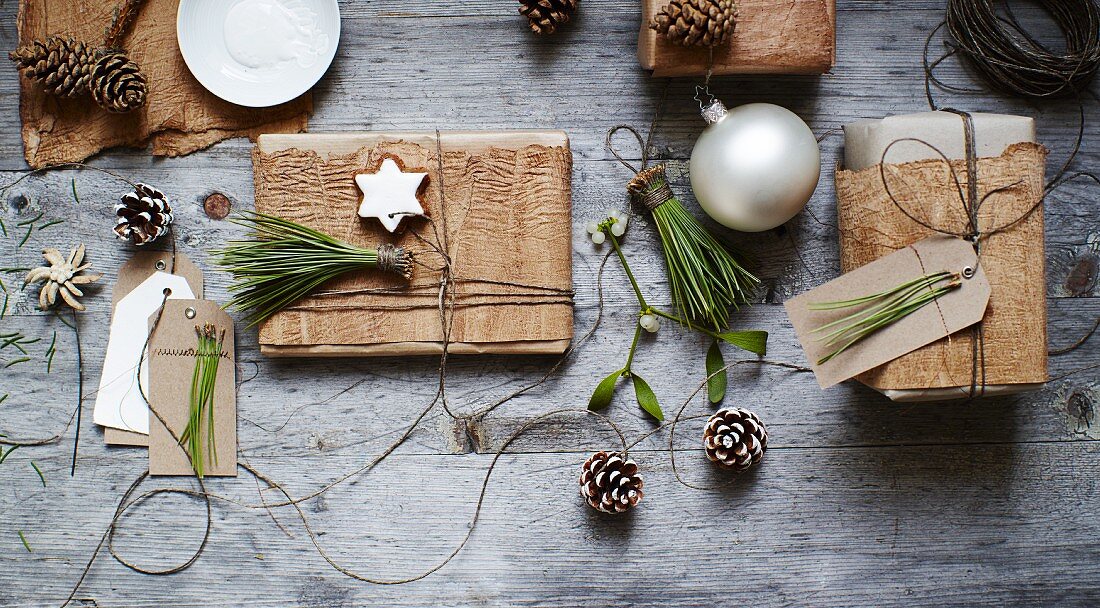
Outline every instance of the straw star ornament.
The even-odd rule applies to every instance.
[[[358,211],[359,216],[365,218],[377,218],[390,233],[394,232],[405,217],[412,215],[424,215],[424,210],[419,199],[418,192],[428,176],[427,172],[406,172],[391,158],[385,158],[377,172],[370,174],[359,174],[355,176],[356,183],[363,193],[363,199]]]

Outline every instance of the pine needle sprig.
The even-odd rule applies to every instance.
[[[211,323],[195,327],[198,338],[196,350],[196,361],[191,384],[188,422],[180,438],[180,445],[186,449],[197,477],[204,477],[207,453],[213,463],[217,464],[214,402],[215,388],[225,333],[224,329],[219,337],[215,328]],[[202,429],[204,417],[206,421],[206,443],[202,442]]]
[[[884,291],[854,299],[809,304],[808,308],[812,310],[835,310],[858,307],[856,312],[816,328],[810,333],[817,334],[829,332],[814,338],[818,341],[824,341],[826,346],[837,348],[817,361],[818,365],[824,364],[872,334],[908,316],[961,285],[960,274],[952,272],[942,271],[921,276]]]
[[[229,246],[219,251],[218,263],[232,273],[236,281],[229,289],[233,296],[227,307],[247,312],[245,319],[249,327],[255,326],[332,279],[346,273],[366,269],[376,269],[395,273],[408,279],[412,271],[412,256],[406,249],[388,246],[372,249],[358,247],[292,221],[260,213],[250,213],[231,220],[236,224],[252,228],[254,232],[253,240],[231,241]]]
[[[659,164],[642,171],[628,184],[628,189],[639,204],[651,212],[661,240],[674,304],[689,323],[699,323],[719,331],[728,326],[730,309],[736,310],[751,297],[760,280],[745,268],[734,253],[700,224],[698,220],[685,209],[669,188],[664,166]]]

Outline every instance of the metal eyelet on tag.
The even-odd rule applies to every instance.
[[[963,278],[968,279],[973,278],[976,272],[974,268],[970,266],[963,267],[963,269],[961,274]]]
[[[197,314],[196,310],[192,307],[189,307],[185,309],[185,314],[186,318],[190,319],[194,319],[195,318]]]
[[[166,263],[162,260],[157,260],[155,264],[155,268],[158,270],[162,271],[166,269]]]

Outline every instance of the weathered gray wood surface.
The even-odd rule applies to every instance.
[[[202,558],[189,570],[167,578],[138,575],[103,555],[76,596],[89,606],[242,606],[693,605],[741,603],[769,606],[1049,605],[1093,606],[1100,602],[1100,418],[1100,376],[1094,370],[1055,381],[1038,394],[970,403],[895,406],[868,390],[848,384],[822,393],[808,374],[747,366],[735,372],[728,403],[751,407],[764,417],[773,438],[760,470],[715,493],[688,490],[672,476],[665,431],[641,443],[635,455],[646,475],[647,497],[635,513],[616,519],[594,515],[579,503],[574,484],[580,463],[589,451],[615,446],[610,431],[582,418],[552,420],[519,439],[493,475],[483,517],[466,550],[427,580],[393,588],[356,582],[330,569],[316,554],[289,509],[277,511],[289,538],[263,512],[215,502],[212,537]],[[663,87],[635,67],[635,3],[584,0],[578,20],[554,38],[528,36],[511,0],[444,2],[343,2],[344,32],[336,65],[319,88],[312,130],[561,127],[572,136],[575,156],[575,264],[578,334],[588,329],[596,315],[595,273],[601,255],[585,239],[583,224],[608,207],[622,207],[627,173],[602,146],[605,130],[621,122],[646,127]],[[409,576],[435,563],[462,537],[491,455],[524,420],[552,409],[583,406],[598,379],[622,363],[635,317],[629,286],[614,263],[606,276],[607,315],[598,334],[549,382],[464,429],[437,410],[391,460],[305,506],[329,554],[358,572],[381,577]],[[397,436],[434,392],[434,360],[267,361],[258,355],[254,331],[239,333],[242,384],[239,401],[241,455],[301,496],[364,464]],[[77,477],[67,476],[72,432],[56,445],[18,450],[0,469],[0,606],[56,606],[67,595],[112,515],[119,496],[147,464],[137,451],[105,448],[86,414]],[[839,62],[834,74],[820,78],[720,79],[713,88],[730,103],[763,100],[785,104],[804,116],[818,134],[853,119],[924,109],[919,53],[926,34],[942,17],[939,1],[839,1]],[[0,216],[9,227],[40,212],[67,220],[16,248],[21,232],[0,241],[0,266],[37,266],[39,248],[87,242],[91,258],[107,276],[81,320],[88,384],[95,387],[106,337],[110,286],[129,249],[110,238],[111,204],[121,189],[116,181],[88,172],[52,174],[25,182],[7,195]],[[165,189],[175,199],[180,248],[207,269],[208,296],[224,301],[228,277],[210,265],[207,251],[240,230],[202,215],[201,200],[212,191],[225,192],[241,210],[253,204],[248,144],[238,139],[183,159],[151,160],[141,151],[114,151],[93,162]],[[779,302],[837,273],[831,169],[840,147],[835,137],[824,142],[826,173],[810,208],[823,224],[803,213],[781,233],[730,236],[759,259],[769,286],[764,302],[739,317],[738,325],[772,331],[770,359],[803,362]],[[14,295],[1,329],[59,341],[52,374],[40,359],[1,370],[0,431],[19,439],[61,431],[73,410],[75,354],[72,333],[13,288],[17,275],[2,276]],[[1051,344],[1068,345],[1086,332],[1100,313],[1094,269],[1100,238],[1096,193],[1081,182],[1052,195],[1046,211]],[[146,504],[129,517],[117,541],[124,556],[145,566],[173,564],[195,547],[202,532],[202,506],[193,500],[169,497]],[[704,343],[667,325],[639,354],[638,370],[650,378],[667,411],[674,411],[701,381]],[[449,383],[454,407],[467,411],[535,380],[553,364],[550,358],[479,357],[452,361]],[[987,96],[940,98],[957,107],[1035,114],[1054,165],[1066,154],[1077,122],[1074,102],[1026,103]],[[690,102],[691,81],[675,81],[655,138],[658,155],[671,160],[679,191],[688,194],[684,162],[701,125]],[[0,68],[0,167],[5,182],[23,169],[14,70]],[[653,301],[668,301],[663,271],[651,229],[637,223],[627,249]],[[696,448],[697,419],[677,430],[678,461],[689,481],[719,481]],[[632,438],[653,428],[633,403],[620,398],[609,412]],[[1100,338],[1051,362],[1055,377],[1097,361]],[[208,482],[213,491],[255,503],[256,483],[245,478]],[[1078,168],[1093,168],[1100,155],[1095,103]],[[15,0],[0,1],[0,49],[14,46]],[[72,204],[69,181],[75,177],[84,205]],[[686,412],[696,416],[710,409],[697,399]],[[45,489],[28,463],[33,459],[46,475]],[[945,73],[968,83],[963,70],[949,66]],[[26,552],[16,533],[22,530],[35,552]]]

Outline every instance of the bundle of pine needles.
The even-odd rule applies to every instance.
[[[195,327],[198,338],[196,350],[196,361],[191,384],[189,414],[187,425],[180,437],[180,445],[186,449],[197,477],[203,478],[208,453],[211,461],[217,463],[214,417],[214,400],[215,388],[225,331],[219,337],[215,328],[211,323]],[[206,436],[205,447],[202,438],[202,422],[206,419]]]
[[[346,273],[363,269],[377,269],[396,273],[408,279],[412,270],[412,256],[402,248],[383,246],[376,249],[360,248],[294,222],[261,213],[250,213],[231,221],[255,229],[254,239],[245,241],[232,241],[228,247],[220,251],[218,263],[232,273],[236,281],[230,288],[233,297],[227,306],[247,311],[245,318],[249,328],[260,323],[333,278]]]
[[[719,332],[728,326],[730,308],[736,309],[749,298],[760,280],[745,269],[731,250],[703,227],[695,217],[688,213],[672,192],[663,165],[659,164],[642,171],[629,183],[628,188],[637,203],[651,212],[662,242],[673,300],[678,309],[689,322],[701,323]]]
[[[894,323],[929,304],[950,291],[961,286],[960,275],[952,272],[942,271],[925,275],[878,293],[849,300],[809,304],[810,310],[831,310],[860,307],[855,313],[814,329],[812,333],[819,334],[826,331],[833,330],[817,338],[828,346],[837,346],[835,350],[817,362],[818,366],[832,359],[873,333]]]

